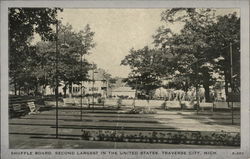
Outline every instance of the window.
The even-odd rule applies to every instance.
[[[76,93],[80,91],[80,88],[78,87],[73,87],[73,93]]]

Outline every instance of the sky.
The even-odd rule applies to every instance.
[[[63,24],[70,23],[75,31],[83,30],[83,28],[89,23],[91,30],[95,32],[94,40],[96,44],[95,48],[91,50],[91,54],[84,56],[90,62],[94,62],[100,68],[104,69],[114,77],[126,77],[130,71],[129,66],[122,66],[120,65],[122,58],[123,60],[127,54],[128,56],[130,48],[140,49],[147,45],[152,45],[153,40],[152,36],[156,31],[158,27],[164,24],[161,20],[160,13],[166,9],[63,9],[65,10],[58,15],[58,19],[62,19]],[[223,14],[235,11],[231,9],[229,10],[220,10],[217,14]],[[182,27],[180,25],[171,26],[177,31]]]
[[[91,28],[95,33],[94,40],[97,46],[89,52],[92,54],[85,56],[86,59],[97,64],[98,67],[104,69],[113,76],[126,77],[130,71],[129,67],[120,65],[121,61],[125,56],[129,54],[129,50],[133,47],[133,48],[138,49],[143,47],[152,43],[152,36],[156,30],[162,23],[160,20],[160,15],[163,10],[161,9],[64,9],[64,11],[58,16],[63,18],[62,20],[64,24],[70,23],[76,31],[83,29],[86,24],[89,24]]]

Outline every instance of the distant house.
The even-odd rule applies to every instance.
[[[111,92],[112,97],[124,97],[131,98],[135,98],[135,92],[137,92],[130,87],[126,87],[124,86],[122,87],[113,88]]]
[[[104,77],[104,73],[105,73],[102,69],[98,69],[94,71],[90,70],[88,73],[89,80],[87,81],[82,81],[82,91],[83,95],[94,95],[92,94],[98,95],[104,97],[108,97],[106,96],[110,95],[108,85],[108,80]],[[72,95],[75,96],[81,95],[81,85],[79,84],[73,84],[72,87]],[[49,86],[46,87],[45,95],[50,95],[54,94],[54,89]],[[63,90],[64,84],[63,82],[60,82],[59,90],[59,94],[63,94]],[[69,89],[67,89],[66,92],[67,95],[69,95]]]
[[[83,93],[84,95],[88,95],[97,94],[103,97],[106,97],[107,95],[107,81],[103,80],[94,80],[94,82],[92,81],[86,81],[82,82],[83,89],[82,87]],[[80,87],[81,85],[74,84],[72,90],[73,88],[72,93],[74,95],[80,95],[81,93]]]

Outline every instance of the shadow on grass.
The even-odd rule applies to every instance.
[[[22,125],[26,126],[24,125],[29,126],[55,126],[52,124],[40,124],[34,123],[36,124],[32,123],[9,123],[9,125]]]
[[[113,118],[117,118],[117,115],[91,115],[91,113],[85,113],[87,112],[83,113],[83,117],[100,117]],[[145,118],[145,115],[137,114],[126,114],[126,116],[119,116],[119,118]],[[44,114],[39,114],[29,115],[32,116],[55,116],[55,114],[42,113]],[[61,114],[58,116],[69,116],[80,117],[80,115],[76,114],[78,115],[74,114]],[[152,118],[148,116],[147,116],[147,118]]]
[[[64,118],[60,118],[57,120],[72,122],[97,122],[95,121],[102,122],[108,122],[123,123],[137,123],[152,124],[160,124],[162,123],[158,121],[146,120],[119,120],[103,120],[99,119],[101,120],[95,119],[81,119],[83,120],[77,119],[70,119]],[[57,119],[53,118],[42,118],[28,117],[24,117],[26,118],[21,118],[19,119],[26,120],[51,120],[53,121]],[[116,115],[115,117],[117,117]]]
[[[138,123],[151,124],[160,124],[160,122],[156,121],[140,121],[136,120],[138,121],[132,120],[94,120],[86,119],[82,120],[76,119],[64,119],[64,121],[79,121],[79,122],[83,121],[92,122],[97,122],[95,121],[100,122],[104,122],[119,123],[136,123],[134,124]]]
[[[169,131],[173,130],[178,131],[180,130],[177,130],[173,127],[168,126],[168,127],[136,127],[118,126],[100,126],[82,125],[59,125],[59,127],[57,128],[64,129],[89,129],[106,130],[119,130],[136,131]],[[42,124],[24,123],[9,123],[9,125],[15,125],[32,126],[48,126],[52,128],[56,128],[56,126],[52,124]]]
[[[52,134],[40,133],[22,133],[12,132],[8,134],[13,135],[25,135],[30,136],[30,138],[46,139],[57,139],[72,140],[79,140],[81,139],[81,135],[64,134],[59,134],[58,138],[56,138],[56,134]]]
[[[232,125],[231,120],[232,120],[231,113],[232,112],[225,112],[221,113],[213,112],[200,112],[197,114],[178,114],[181,115],[183,119],[195,119],[201,123],[203,124],[212,125]],[[240,125],[240,114],[234,114],[234,125]],[[236,119],[237,121],[237,122],[235,121]],[[211,121],[212,120],[214,121]]]
[[[90,111],[95,110],[112,110],[110,111],[115,110],[120,110],[116,108],[118,107],[114,106],[113,107],[111,106],[107,106],[109,107],[105,106],[104,107],[102,106],[95,107],[93,108],[94,107],[87,108],[89,107],[85,107],[81,108],[80,106],[72,106],[74,107],[70,106],[63,106],[65,107],[60,107],[57,109],[62,110],[82,110],[80,109],[85,110],[92,110]],[[54,106],[52,109],[56,109]]]
[[[32,136],[29,138],[42,139],[55,139],[68,140],[81,140],[80,134],[78,138],[68,137],[60,137],[56,138],[54,135],[54,137],[42,136]]]
[[[88,129],[105,130],[116,130],[133,131],[169,131],[173,130],[174,131],[179,131],[174,129],[176,128],[171,127],[164,128],[156,127],[135,127],[119,126],[94,126],[84,125],[80,126],[64,125],[60,125],[59,128],[66,129]],[[52,128],[55,128],[53,125]]]

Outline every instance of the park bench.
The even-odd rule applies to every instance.
[[[27,111],[26,109],[21,109],[24,107],[19,103],[17,104],[13,104],[9,107],[9,111],[10,117],[19,116],[25,115]]]
[[[39,109],[43,106],[35,103],[36,100],[34,98],[27,96],[21,96],[23,97],[17,96],[10,96],[9,99],[9,117],[15,117],[22,116],[28,114],[35,114],[39,113]]]
[[[34,102],[34,99],[32,99],[25,97],[20,97],[10,96],[9,99],[9,113],[10,117],[13,117],[20,116],[28,114],[29,110],[30,111],[28,106],[27,105],[28,102]]]
[[[29,106],[30,112],[28,114],[30,115],[34,114],[38,114],[39,112],[40,106],[36,106],[34,102],[27,102],[28,108]]]

